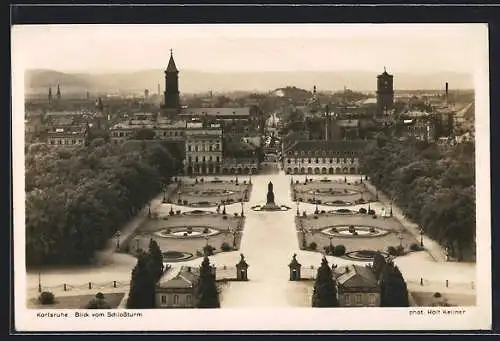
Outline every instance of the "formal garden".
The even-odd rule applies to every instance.
[[[416,240],[412,234],[407,231],[396,218],[388,215],[382,216],[376,215],[374,211],[363,208],[352,210],[344,208],[329,211],[319,210],[318,214],[308,215],[304,212],[296,218],[297,234],[300,248],[304,250],[323,252],[329,255],[360,261],[372,261],[374,256],[378,252],[387,257],[392,256],[401,256],[412,251],[418,251],[422,249],[420,241]]]
[[[321,179],[291,179],[291,185],[292,199],[295,201],[311,203],[317,203],[321,205],[332,206],[347,206],[363,204],[370,202],[376,201],[376,196],[369,192],[364,185],[362,177],[353,181],[346,178],[338,180],[330,179],[326,177]]]
[[[169,198],[165,199],[165,203],[174,203],[178,205],[193,207],[211,207],[222,206],[224,203],[228,205],[239,202],[248,202],[251,191],[251,182],[246,180],[240,180],[236,177],[230,180],[222,180],[217,178],[206,181],[203,177],[197,178],[191,181],[184,181],[180,183],[178,189]]]
[[[136,232],[134,236],[120,246],[120,251],[136,255],[141,250],[147,248],[151,239],[155,240],[162,251],[165,262],[180,262],[203,256],[206,252],[209,256],[219,252],[226,252],[239,249],[240,241],[243,233],[244,219],[240,213],[227,214],[198,209],[189,211],[174,210],[173,205],[163,204]]]

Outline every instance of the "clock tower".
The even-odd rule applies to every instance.
[[[164,100],[163,109],[179,109],[180,105],[179,92],[178,76],[179,72],[175,64],[173,56],[173,52],[174,51],[170,50],[170,59],[166,70],[165,71],[165,85]]]
[[[384,66],[384,72],[377,76],[377,116],[387,115],[393,108],[394,104],[393,75],[388,74]]]

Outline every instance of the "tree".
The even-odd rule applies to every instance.
[[[207,255],[205,255],[200,268],[200,276],[196,294],[197,300],[197,308],[220,308],[219,293],[216,283],[214,275]]]
[[[333,277],[332,271],[328,264],[326,257],[323,257],[321,265],[318,269],[313,291],[312,300],[312,307],[338,307],[337,295],[336,286]]]
[[[154,278],[154,275],[151,271],[151,265],[150,263],[151,259],[147,253],[141,253],[138,257],[137,263],[132,272],[129,296],[127,300],[127,309],[150,309],[155,307],[155,286],[156,282]]]
[[[387,264],[385,257],[380,253],[375,253],[373,262],[371,266],[373,273],[374,273],[377,280],[381,278],[380,277],[383,271]]]
[[[161,249],[159,247],[157,242],[152,238],[151,237],[149,244],[148,252],[150,259],[151,271],[156,281],[160,279],[163,274],[164,270],[163,257]]]
[[[399,269],[392,262],[388,262],[384,267],[380,276],[381,304],[382,307],[408,307],[409,303],[408,292],[406,283]]]
[[[97,293],[93,299],[89,301],[85,307],[87,309],[111,309],[111,306],[106,302],[105,297],[101,292]]]

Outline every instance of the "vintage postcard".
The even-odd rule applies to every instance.
[[[491,328],[488,30],[486,24],[378,24],[200,25],[25,25],[12,28],[15,279],[15,324],[17,331],[56,331],[361,330],[473,330]]]

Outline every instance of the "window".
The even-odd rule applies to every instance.
[[[191,295],[187,295],[186,298],[186,302],[187,304],[191,304],[192,300],[192,296]]]
[[[218,155],[216,158],[216,161],[217,163],[220,162],[220,159]]]
[[[188,163],[192,163],[192,158],[190,155],[188,158]]]
[[[369,304],[371,305],[375,305],[376,301],[376,295],[374,294],[369,294]]]
[[[291,162],[291,160],[289,159],[287,159],[287,163],[290,164]]]
[[[356,300],[356,305],[361,305],[362,303],[362,295],[360,294],[356,294],[355,298]]]
[[[195,148],[195,152],[198,152],[198,146],[196,144]]]
[[[188,145],[188,152],[191,152],[191,145]]]
[[[174,295],[173,298],[173,304],[179,304],[179,297],[178,295]]]
[[[308,162],[309,163],[311,163],[311,159],[309,157]]]
[[[345,306],[349,306],[350,304],[350,296],[349,294],[345,294],[344,297],[344,304]]]
[[[162,295],[161,298],[161,302],[162,304],[166,304],[167,303],[167,299],[166,295]]]
[[[329,159],[331,160],[328,162],[333,163],[333,159]]]
[[[211,163],[212,159],[212,156],[209,156],[209,160]]]
[[[195,162],[197,163],[199,159],[198,160],[198,156],[195,157]]]

